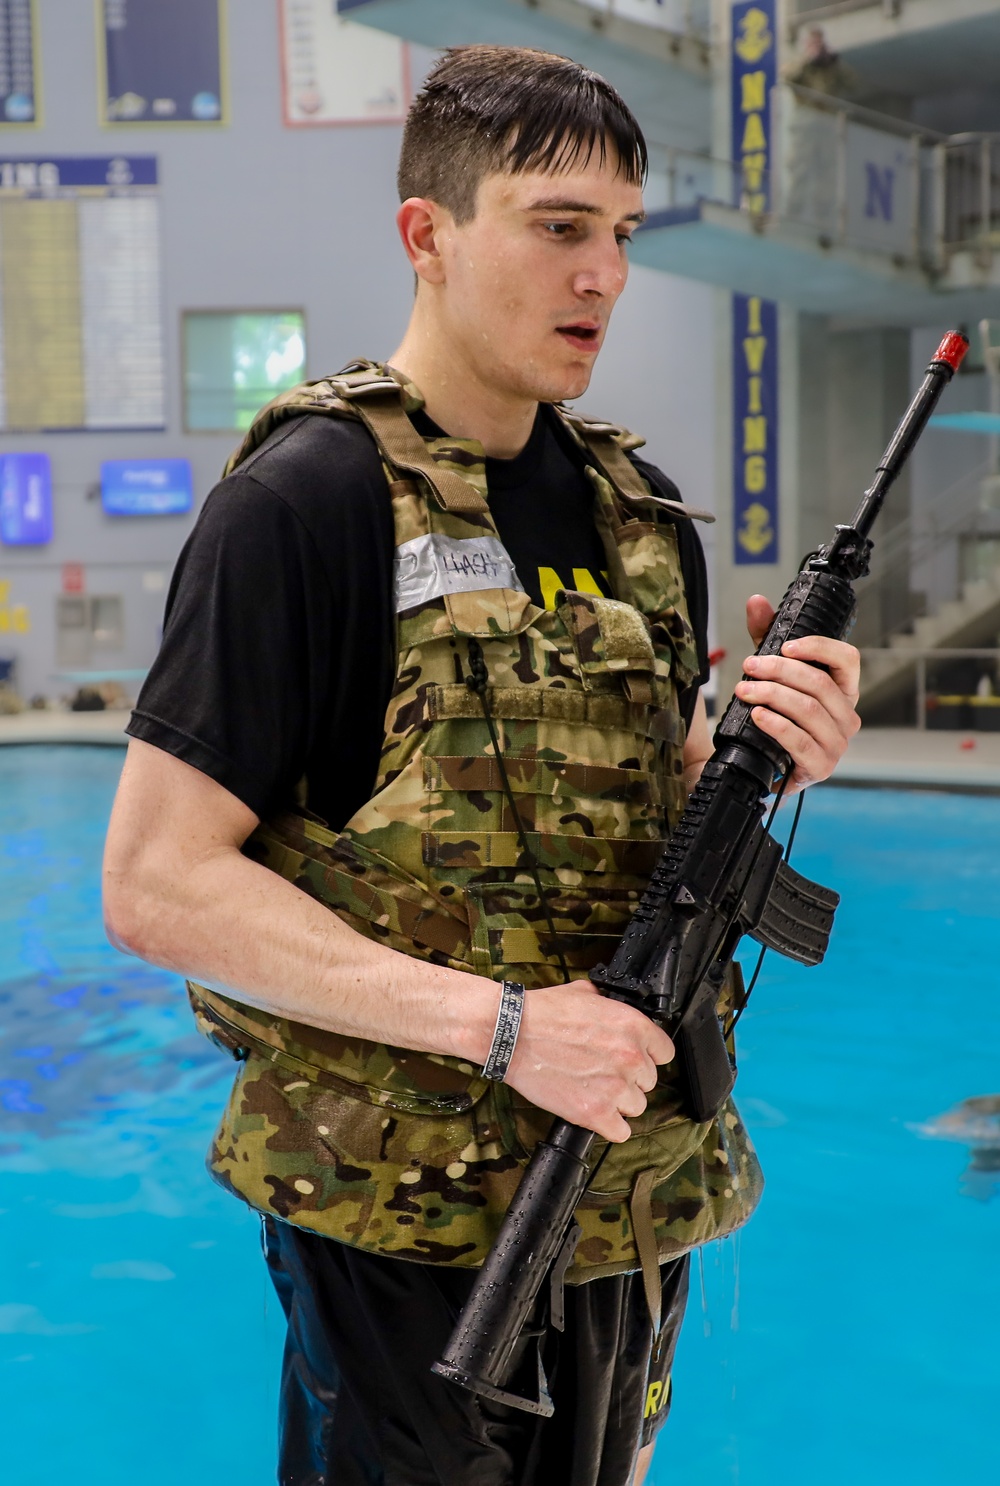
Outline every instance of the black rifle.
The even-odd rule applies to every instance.
[[[607,995],[637,1008],[665,1029],[675,1043],[688,1113],[697,1122],[714,1119],[734,1085],[735,1072],[716,1010],[723,977],[743,934],[806,964],[818,964],[825,952],[839,895],[800,876],[783,862],[781,848],[762,826],[765,799],[792,764],[781,746],[752,723],[750,706],[733,698],[714,736],[714,749],[609,965],[595,967],[590,978]],[[549,1272],[557,1294],[579,1237],[573,1215],[590,1179],[590,1155],[597,1137],[588,1130],[557,1118],[531,1159],[435,1373],[482,1395],[545,1417],[553,1412],[540,1363],[537,1399],[506,1391],[514,1352]],[[965,336],[953,331],[942,341],[849,526],[838,526],[833,541],[807,557],[785,595],[757,654],[777,654],[790,639],[817,635],[842,639],[850,632],[856,610],[853,582],[868,573],[869,534],[885,498],[969,345]]]

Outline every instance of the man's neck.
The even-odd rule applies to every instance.
[[[451,437],[477,440],[482,444],[485,455],[496,458],[514,458],[525,447],[533,429],[538,408],[537,401],[510,395],[485,383],[481,375],[453,345],[445,345],[432,329],[421,324],[416,313],[399,348],[389,359],[389,363],[414,383],[424,398],[426,414]]]

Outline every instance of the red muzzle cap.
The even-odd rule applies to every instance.
[[[956,373],[969,348],[969,339],[962,332],[952,331],[947,334],[941,342],[932,359],[935,362],[942,362],[949,366]]]

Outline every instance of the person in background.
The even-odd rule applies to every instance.
[[[800,58],[789,64],[783,73],[786,81],[811,90],[845,100],[851,99],[858,91],[858,76],[838,55],[827,47],[824,30],[818,26],[811,26],[805,31]]]
[[[279,1482],[294,1486],[624,1486],[642,1480],[671,1401],[671,1365],[685,1303],[689,1252],[748,1219],[762,1187],[754,1151],[732,1103],[707,1127],[683,1117],[671,1039],[640,1011],[600,996],[586,975],[620,936],[712,747],[698,688],[707,675],[707,582],[693,515],[668,477],[634,453],[641,440],[563,405],[584,393],[628,273],[628,241],[643,219],[644,138],[610,84],[573,62],[543,53],[484,45],[447,51],[412,106],[402,142],[398,228],[417,286],[410,322],[394,355],[288,392],[263,412],[205,505],[171,582],[162,647],[139,697],[107,843],[104,913],[114,943],[186,977],[199,1026],[237,1059],[236,1083],[209,1156],[214,1179],[263,1214],[265,1258],[289,1320],[282,1385]],[[602,1136],[601,1173],[581,1205],[561,1330],[546,1306],[524,1344],[514,1392],[537,1390],[542,1367],[556,1407],[550,1420],[476,1395],[432,1374],[529,1156],[554,1114]],[[858,652],[818,637],[748,663],[739,694],[795,761],[791,792],[829,775],[857,726]],[[747,606],[754,642],[773,614],[759,594]],[[353,207],[356,231],[376,229]]]

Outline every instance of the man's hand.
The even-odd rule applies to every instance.
[[[778,742],[792,758],[795,768],[785,792],[789,796],[810,784],[829,778],[861,724],[855,709],[858,698],[860,659],[858,650],[845,642],[817,636],[787,642],[778,656],[748,657],[743,666],[748,679],[738,682],[736,696],[753,707],[753,722]],[[754,645],[760,644],[776,612],[763,595],[753,595],[747,603],[747,626]]]
[[[530,990],[525,997],[522,1024],[506,1081],[531,1102],[570,1122],[581,1125],[614,1142],[626,1141],[631,1133],[626,1118],[641,1115],[657,1079],[657,1065],[672,1061],[675,1049],[668,1035],[639,1011],[603,997],[590,982],[582,980],[551,988]]]

